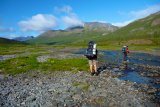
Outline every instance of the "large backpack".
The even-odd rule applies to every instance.
[[[126,47],[123,47],[122,50],[123,53],[127,52],[126,51]]]
[[[94,41],[90,41],[88,44],[88,47],[86,51],[86,56],[91,57],[95,55],[96,55],[96,43]]]

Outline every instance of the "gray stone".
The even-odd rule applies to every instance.
[[[6,77],[4,75],[0,74],[0,80],[2,80]]]
[[[7,79],[3,81],[0,81],[0,104],[6,106],[15,106],[18,104],[19,106],[40,107],[54,106],[55,107],[65,107],[63,106],[72,107],[100,107],[110,106],[108,105],[117,106],[138,106],[144,106],[144,102],[148,101],[149,102],[150,95],[146,95],[144,92],[146,92],[149,88],[147,85],[145,86],[140,86],[135,87],[136,83],[126,82],[112,77],[117,74],[111,71],[107,70],[105,71],[107,72],[103,72],[103,75],[96,76],[90,76],[88,72],[87,74],[86,72],[80,74],[80,73],[60,72],[56,72],[53,74],[49,74],[49,75],[41,73],[37,73],[36,72],[37,76],[36,78],[32,77],[30,73],[25,73],[14,76],[13,75],[11,79]],[[85,83],[89,85],[89,89],[87,90],[82,89],[78,83]],[[154,89],[150,88],[150,91],[154,93]],[[139,89],[143,89],[145,90],[141,93]],[[123,102],[124,101],[123,105],[119,102]],[[75,85],[73,83],[77,83],[77,86]],[[27,85],[26,82],[30,82]],[[124,100],[129,99],[126,101]],[[108,76],[103,76],[106,75]]]
[[[29,104],[29,107],[41,107],[41,105],[35,102],[33,102]]]

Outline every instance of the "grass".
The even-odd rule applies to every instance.
[[[0,46],[0,55],[4,55],[17,54],[21,54],[27,52],[27,53],[31,52],[36,53],[41,52],[45,53],[49,53],[47,49],[45,48],[56,48],[56,47],[45,45],[31,45],[27,44],[29,45],[19,44],[5,44],[4,46],[4,44]]]
[[[19,57],[11,59],[5,61],[1,61],[0,64],[0,69],[2,73],[7,74],[15,75],[16,74],[25,72],[33,70],[36,70],[38,68],[39,64],[36,59],[36,56],[38,55],[32,55],[24,57]]]
[[[23,51],[16,51],[4,50],[6,51],[2,51],[1,50],[0,55],[8,55],[17,54],[21,54],[25,52]]]
[[[73,72],[84,71],[88,69],[88,64],[86,59],[77,58],[67,59],[60,59],[52,58],[54,59],[49,59],[48,61],[41,64],[40,67],[43,71],[71,71]]]
[[[20,57],[15,58],[3,61],[0,61],[0,71],[4,74],[9,74],[13,75],[29,71],[35,71],[39,70],[46,73],[48,72],[61,71],[70,71],[75,73],[76,72],[80,71],[84,71],[88,69],[88,64],[86,59],[79,58],[65,59],[59,59],[53,58],[55,59],[49,59],[48,61],[41,63],[37,62],[37,58],[38,54],[37,55],[33,55]]]
[[[77,87],[83,90],[84,91],[88,91],[90,86],[88,83],[84,82],[74,82],[72,85],[75,87]]]
[[[47,50],[51,49],[55,49],[55,47],[58,51],[60,49],[73,47],[78,49],[83,48],[87,48],[87,41],[85,40],[83,41],[78,43],[74,43],[59,45],[35,45],[14,44],[9,44],[1,45],[0,48],[0,55],[17,54],[25,53],[32,54],[32,55],[20,57],[18,57],[4,61],[0,61],[0,72],[4,73],[5,74],[10,74],[14,75],[16,74],[25,72],[30,71],[39,70],[43,72],[65,71],[70,71],[74,73],[75,73],[78,71],[87,71],[89,67],[88,68],[88,64],[87,59],[80,58],[62,59],[53,58],[48,60],[47,62],[42,63],[38,63],[36,59],[36,58],[38,55],[47,54],[51,54],[51,52]],[[122,46],[123,46],[123,42],[111,41],[110,42],[106,41],[97,41],[97,44],[98,50],[121,50]],[[141,44],[135,45],[137,44],[132,44],[130,45],[129,46],[129,50],[132,51],[153,51],[160,48],[158,45],[152,44]]]
[[[31,45],[17,44],[4,44],[0,46],[0,51],[1,49],[0,54],[0,55],[9,54],[17,54],[25,52],[25,51],[31,47],[33,47]]]
[[[40,70],[45,72],[60,71],[71,71],[74,73],[78,71],[84,71],[88,70],[88,64],[86,59],[77,58],[67,59],[55,59],[57,58],[50,59],[46,62],[42,63],[38,63],[36,59],[37,56],[42,54],[42,52],[46,52],[44,54],[51,54],[52,51],[48,51],[49,49],[56,48],[57,50],[62,49],[67,47],[68,48],[72,47],[80,49],[81,48],[87,48],[87,45],[90,40],[95,40],[97,43],[98,50],[121,50],[122,46],[124,45],[128,45],[130,51],[153,51],[160,48],[160,27],[158,26],[152,26],[152,21],[153,23],[154,19],[160,18],[160,15],[154,16],[153,15],[140,20],[138,20],[114,32],[107,35],[103,35],[104,32],[87,31],[79,32],[62,32],[58,34],[56,34],[56,36],[52,34],[47,36],[47,38],[43,36],[38,36],[40,37],[28,41],[28,43],[34,43],[32,44],[22,44],[18,42],[5,39],[0,39],[0,55],[17,54],[25,53],[34,54],[32,53],[37,54],[37,55],[31,55],[24,57],[19,57],[0,62],[0,72],[2,72],[6,74],[16,74],[29,71],[32,70]],[[138,42],[141,44],[132,43],[130,42],[134,40],[141,41],[143,42]],[[150,44],[145,40],[151,41],[151,43]],[[41,43],[45,43],[43,45],[39,44]]]

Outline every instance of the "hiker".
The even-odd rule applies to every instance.
[[[96,47],[96,43],[94,41],[90,41],[88,44],[88,48],[87,48],[85,56],[87,57],[89,61],[90,71],[90,72],[93,77],[94,73],[97,77],[98,76],[97,67],[97,56],[98,52]]]
[[[127,54],[129,53],[128,46],[123,46],[122,50],[123,54],[123,61],[127,61]]]

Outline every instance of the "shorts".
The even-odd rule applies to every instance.
[[[89,60],[89,65],[97,65],[97,60]]]

